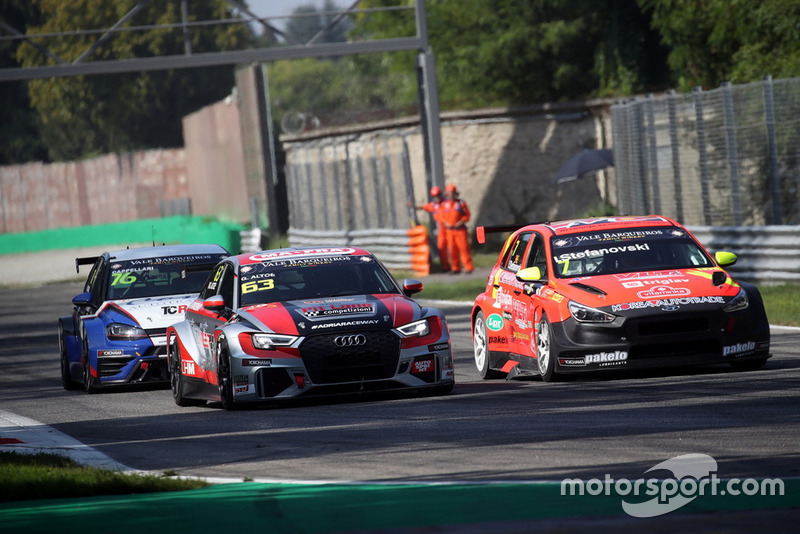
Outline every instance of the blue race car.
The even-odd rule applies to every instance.
[[[73,315],[59,318],[58,329],[62,386],[67,390],[83,389],[89,394],[104,386],[149,382],[169,382],[165,333],[168,326],[183,320],[186,308],[197,296],[210,270],[229,252],[220,246],[211,244],[156,246],[105,252],[99,256],[76,258],[76,270],[82,265],[93,265],[86,281],[83,292],[73,299]]]

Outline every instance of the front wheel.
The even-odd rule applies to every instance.
[[[490,361],[495,354],[494,352],[489,350],[489,338],[483,312],[479,311],[474,319],[473,328],[473,339],[474,359],[477,370],[482,379],[500,378],[504,375],[500,372],[490,368]]]
[[[544,382],[550,382],[556,380],[555,366],[556,368],[555,355],[556,352],[551,328],[549,322],[545,316],[543,316],[539,323],[536,342],[537,346],[537,365],[540,376]]]
[[[218,358],[218,372],[217,370],[220,400],[223,408],[228,411],[234,410],[236,406],[234,398],[234,389],[232,376],[230,355],[228,350],[222,339],[220,339],[217,350]]]
[[[92,394],[96,392],[97,388],[95,385],[95,380],[91,373],[91,367],[90,363],[88,343],[85,332],[84,331],[83,342],[83,354],[84,358],[83,371],[83,383],[84,389],[87,394]]]
[[[170,376],[170,380],[173,397],[176,405],[183,407],[204,405],[205,401],[197,399],[192,399],[188,398],[183,395],[183,384],[184,382],[182,373],[181,362],[176,346],[171,344],[169,358]]]

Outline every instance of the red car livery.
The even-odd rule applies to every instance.
[[[769,326],[760,294],[756,286],[732,279],[722,267],[733,265],[737,256],[721,251],[712,257],[682,225],[661,215],[583,219],[517,227],[504,245],[488,279],[485,291],[476,298],[472,313],[472,329],[475,364],[482,378],[537,373],[547,382],[561,374],[619,369],[677,366],[728,362],[739,368],[760,368],[769,357]],[[510,227],[479,227],[477,236],[481,242],[488,231],[509,231]]]
[[[284,249],[225,258],[216,266],[197,298],[187,309],[185,320],[171,327],[166,334],[174,402],[182,406],[218,400],[226,410],[240,404],[312,396],[407,388],[446,393],[453,389],[454,379],[452,350],[449,331],[442,311],[421,306],[409,297],[423,288],[419,281],[406,280],[401,288],[382,264],[366,250],[350,247]]]

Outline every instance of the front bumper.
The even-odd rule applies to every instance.
[[[748,311],[730,314],[720,311],[710,312],[703,311],[652,315],[642,314],[619,318],[611,324],[580,323],[572,318],[551,325],[553,338],[558,349],[556,364],[558,373],[573,373],[612,369],[636,369],[723,363],[744,360],[765,359],[769,357],[770,336],[768,324]]]

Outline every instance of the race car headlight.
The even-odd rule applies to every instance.
[[[427,319],[417,321],[398,327],[397,329],[403,336],[410,337],[416,336],[420,337],[428,335],[430,332],[430,328]]]
[[[107,338],[110,340],[133,340],[144,339],[148,337],[147,333],[141,327],[118,323],[111,323],[106,328]]]
[[[609,323],[616,319],[614,315],[571,301],[570,301],[568,305],[569,310],[573,318],[579,322],[592,323]]]
[[[745,309],[749,306],[749,300],[746,291],[741,287],[739,293],[723,307],[723,311],[730,313],[738,311]]]
[[[297,336],[284,335],[271,333],[258,333],[252,335],[252,343],[255,348],[265,350],[273,350],[277,347],[282,346],[290,346],[296,341]]]

